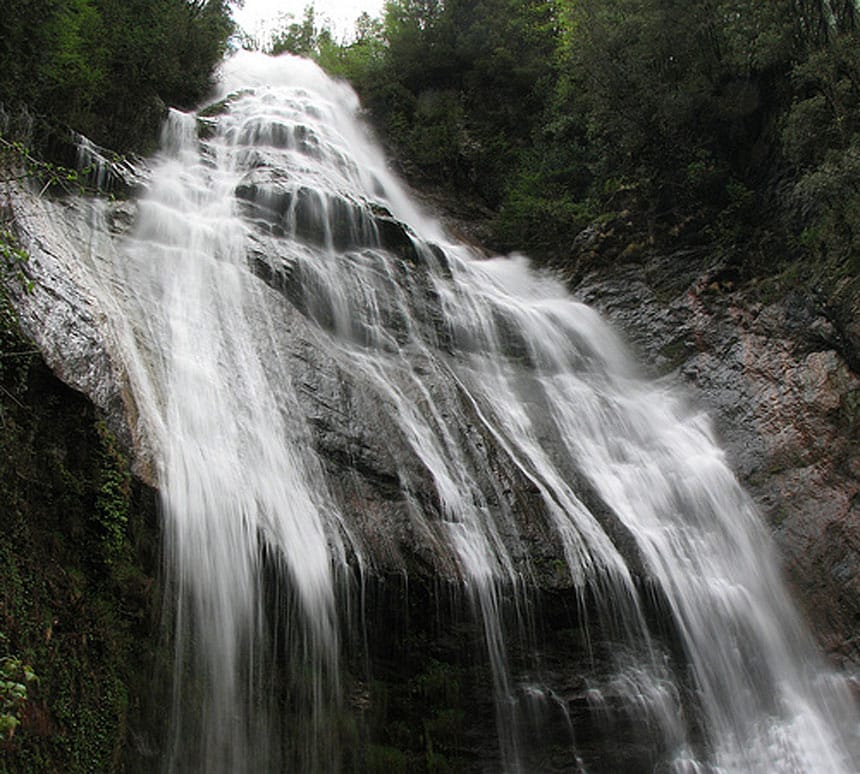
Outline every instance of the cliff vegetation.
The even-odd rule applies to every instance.
[[[118,152],[152,150],[167,106],[190,108],[203,98],[211,85],[213,69],[226,51],[227,40],[233,30],[229,0],[6,0],[0,20],[0,108],[14,118],[25,112],[37,126],[37,141],[49,147],[50,134],[45,127],[71,128]],[[0,131],[8,134],[9,130],[0,120]]]
[[[798,261],[802,275],[857,276],[860,242],[860,7],[855,0],[486,0],[390,0],[381,18],[360,17],[353,38],[338,43],[309,5],[302,20],[287,25],[268,43],[271,52],[290,51],[315,57],[324,68],[354,84],[377,127],[418,187],[437,186],[455,202],[465,192],[483,204],[490,244],[500,249],[520,249],[546,262],[581,271],[593,267],[573,245],[586,226],[601,228],[609,249],[597,253],[597,264],[647,253],[708,245],[721,251],[746,277],[778,273]]]

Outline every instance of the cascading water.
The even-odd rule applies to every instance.
[[[310,771],[363,770],[346,748],[344,664],[365,648],[360,619],[363,585],[392,564],[408,575],[410,547],[463,595],[482,632],[484,660],[491,676],[499,748],[484,770],[539,771],[544,717],[563,717],[561,741],[581,771],[617,770],[618,764],[578,750],[581,735],[564,687],[541,662],[535,599],[548,574],[565,589],[585,644],[580,659],[605,659],[608,666],[587,681],[587,715],[608,734],[626,723],[643,748],[625,768],[699,772],[847,772],[856,770],[858,719],[843,681],[822,667],[783,589],[764,529],[714,443],[706,417],[690,411],[670,388],[640,379],[614,335],[597,316],[519,258],[483,260],[412,206],[358,121],[355,95],[304,60],[240,53],[224,64],[222,99],[195,115],[172,113],[131,233],[113,242],[92,286],[113,319],[112,337],[133,391],[141,439],[151,451],[164,503],[168,622],[175,655],[170,739],[160,757],[164,770]],[[376,524],[356,480],[377,462],[387,470],[388,523]],[[336,424],[353,445],[339,464],[349,480],[335,480],[325,449]]]

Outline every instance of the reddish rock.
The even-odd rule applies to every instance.
[[[853,357],[825,309],[797,291],[762,302],[755,286],[725,282],[726,272],[698,266],[691,270],[692,278],[679,283],[671,258],[613,269],[611,279],[606,272],[589,274],[577,287],[577,295],[598,308],[626,333],[643,362],[651,363],[656,375],[669,374],[689,388],[692,400],[707,407],[735,470],[756,500],[784,559],[785,573],[824,650],[839,664],[850,667],[860,666],[860,378],[850,367]]]

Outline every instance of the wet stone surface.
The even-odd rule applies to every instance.
[[[703,261],[679,284],[672,259],[656,259],[651,263],[615,267],[610,278],[595,273],[584,278],[575,290],[577,296],[596,307],[625,333],[639,359],[653,375],[667,374],[686,385],[693,402],[707,408],[731,464],[754,497],[777,542],[788,579],[823,648],[839,663],[855,669],[860,663],[860,418],[858,411],[860,380],[849,364],[852,355],[827,314],[806,295],[789,291],[764,304],[754,288],[736,287],[724,280],[726,272]]]

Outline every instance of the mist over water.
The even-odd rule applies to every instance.
[[[241,53],[224,63],[219,97],[197,114],[170,113],[132,233],[117,240],[112,276],[98,280],[139,413],[138,430],[150,450],[163,496],[167,623],[174,655],[169,738],[159,762],[165,771],[338,771],[344,768],[345,662],[362,650],[361,589],[380,562],[360,513],[335,496],[294,369],[312,355],[298,348],[295,315],[301,314],[305,345],[378,414],[392,445],[397,485],[409,511],[409,529],[460,589],[482,633],[498,736],[497,770],[533,772],[546,716],[564,717],[564,743],[577,759],[578,731],[562,689],[541,673],[533,642],[535,589],[545,568],[524,522],[544,521],[564,560],[554,569],[593,635],[610,655],[608,668],[588,686],[589,711],[611,734],[620,717],[644,733],[655,770],[685,772],[848,772],[858,770],[858,718],[846,683],[822,664],[786,593],[766,531],[715,442],[707,417],[690,407],[672,387],[642,378],[615,333],[597,315],[520,257],[481,259],[411,201],[359,120],[355,94],[305,60]],[[527,484],[543,512],[523,515],[509,481],[514,474]],[[433,504],[418,493],[425,478],[432,484]],[[600,771],[599,764],[580,759],[581,770]]]

